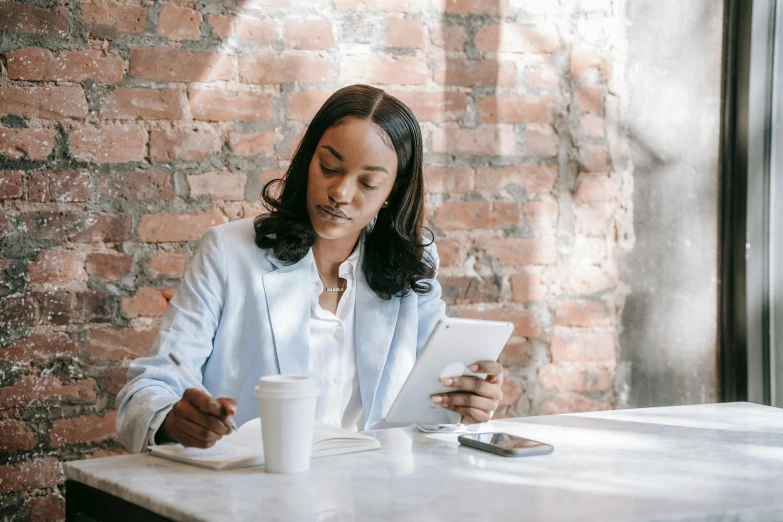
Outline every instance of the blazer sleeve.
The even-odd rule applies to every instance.
[[[188,384],[165,358],[168,353],[174,352],[197,379],[201,379],[203,368],[212,352],[214,339],[221,317],[225,301],[226,287],[226,256],[223,236],[219,229],[213,227],[204,233],[197,250],[186,271],[182,282],[170,303],[148,357],[137,359],[130,364],[127,383],[117,397],[118,412],[116,426],[120,441],[130,450],[136,453],[144,451],[174,403],[180,399]]]
[[[437,280],[437,273],[439,269],[439,258],[436,246],[434,242],[425,250],[425,255],[429,255],[434,264],[436,272],[435,276],[431,279],[426,280],[432,287],[432,291],[427,294],[418,296],[418,318],[417,349],[416,353],[417,359],[427,340],[434,329],[438,321],[445,316],[445,303],[442,299],[442,291],[441,286]]]

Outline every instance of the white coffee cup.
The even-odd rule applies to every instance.
[[[259,404],[265,463],[265,471],[273,473],[297,473],[309,470],[317,399],[319,391],[313,380],[306,376],[288,375],[272,375],[261,378],[254,391]]]

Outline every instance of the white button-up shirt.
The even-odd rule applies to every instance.
[[[313,285],[310,327],[309,369],[310,375],[316,382],[320,390],[315,420],[354,431],[361,431],[364,427],[364,421],[356,360],[355,326],[356,277],[361,265],[363,250],[363,237],[352,253],[339,267],[339,277],[346,280],[346,287],[334,314],[322,308],[319,303],[319,296],[325,290],[313,262]]]

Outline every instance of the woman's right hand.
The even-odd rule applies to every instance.
[[[236,413],[236,400],[229,398],[214,399],[205,393],[195,388],[190,388],[184,391],[182,399],[175,403],[167,415],[156,435],[156,442],[177,442],[186,447],[208,448],[213,446],[216,442],[231,431],[228,418]]]

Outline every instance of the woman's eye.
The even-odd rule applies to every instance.
[[[368,185],[367,183],[361,182],[361,184],[365,187],[370,190],[373,190],[377,188],[377,186]]]
[[[329,174],[333,174],[337,173],[337,170],[326,168],[322,163],[320,166],[323,172]]]

